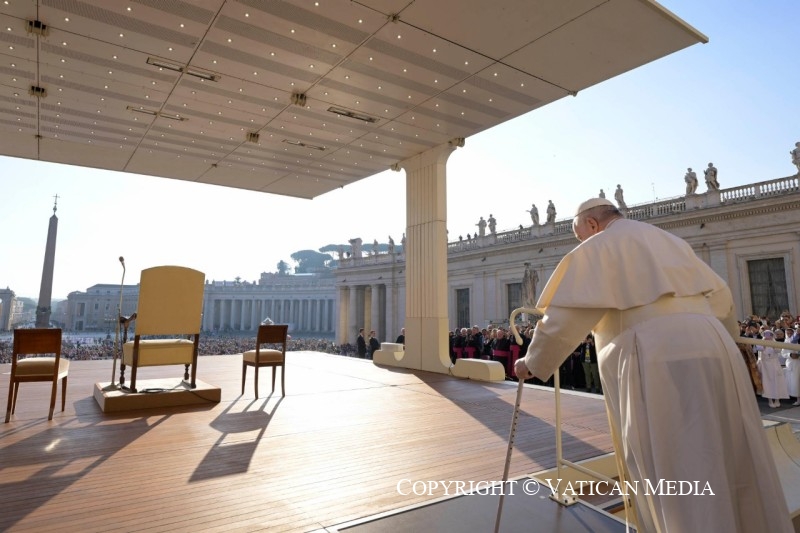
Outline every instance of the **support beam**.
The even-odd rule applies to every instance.
[[[448,337],[446,191],[446,161],[455,148],[464,144],[464,139],[455,139],[445,144],[438,146],[402,162],[398,165],[406,171],[407,189],[407,239],[405,252],[406,260],[406,350],[398,366],[448,374],[451,363],[449,356]]]

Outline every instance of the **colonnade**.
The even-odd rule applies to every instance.
[[[290,331],[309,333],[334,334],[335,312],[334,300],[330,298],[279,298],[275,299],[219,298],[206,298],[204,305],[203,329],[211,331],[254,331],[264,318],[268,317],[276,323],[290,324]]]
[[[370,330],[375,330],[378,340],[382,342],[393,342],[403,326],[405,311],[405,289],[392,284],[376,283],[366,285],[342,285],[338,288],[339,294],[339,304],[337,338],[337,343],[355,343],[359,328],[364,328],[366,336]]]

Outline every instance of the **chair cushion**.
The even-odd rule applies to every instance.
[[[259,363],[280,363],[284,361],[284,356],[282,351],[273,349],[261,349],[259,356]],[[255,364],[256,350],[251,350],[243,353],[243,361],[248,363]]]
[[[49,377],[53,375],[55,361],[55,357],[31,357],[18,360],[16,372],[17,376],[31,377],[36,376]],[[66,373],[69,367],[69,360],[60,358],[59,363],[59,374]]]
[[[182,364],[192,364],[193,360],[193,351],[194,345],[192,340],[184,339],[150,339],[140,340],[139,345],[139,366],[152,366]],[[128,341],[123,346],[123,363],[127,365],[132,365],[133,361],[133,355],[134,341]]]

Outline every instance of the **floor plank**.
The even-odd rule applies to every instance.
[[[290,352],[287,357],[286,396],[280,397],[280,375],[275,394],[270,394],[270,371],[260,374],[260,399],[254,397],[252,368],[241,397],[241,357],[234,355],[200,357],[198,378],[222,388],[222,402],[194,407],[174,407],[103,414],[92,397],[93,384],[110,380],[111,361],[75,361],[71,364],[66,409],[47,422],[48,384],[22,383],[16,413],[0,430],[0,531],[178,531],[308,531],[435,499],[445,494],[443,487],[424,495],[398,494],[399,480],[491,481],[501,479],[517,384],[472,382],[445,375],[377,367],[369,361],[313,352]],[[513,478],[555,466],[553,391],[529,386],[523,398],[510,474]],[[596,395],[562,394],[564,451],[568,458],[576,461],[611,451],[603,399]],[[141,368],[139,379],[164,377],[170,367]],[[0,365],[0,399],[7,399],[9,365]]]

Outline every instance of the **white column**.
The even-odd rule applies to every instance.
[[[349,318],[350,314],[349,310],[350,300],[350,288],[346,286],[340,286],[338,293],[338,303],[337,307],[338,311],[338,326],[336,329],[336,340],[337,344],[343,344],[347,342],[347,336],[350,328],[349,323]]]
[[[211,330],[210,326],[210,319],[212,311],[213,305],[213,301],[211,297],[207,297],[204,302],[203,311],[202,330]]]
[[[406,171],[407,191],[406,293],[406,351],[402,362],[405,367],[443,373],[447,373],[451,364],[448,351],[447,248],[446,213],[446,161],[457,146],[463,146],[463,139],[454,139],[448,143],[434,148],[404,161],[399,165]]]
[[[361,326],[358,322],[358,296],[360,292],[359,287],[351,286],[349,292],[349,301],[347,311],[347,330],[345,333],[346,342],[351,343],[355,343],[358,334],[358,330]]]
[[[387,283],[385,290],[385,308],[386,332],[384,332],[384,337],[387,342],[393,342],[399,332],[399,328],[397,327],[394,307],[396,299],[394,294],[395,290],[395,283]]]
[[[323,322],[322,331],[328,333],[332,331],[331,325],[335,323],[339,313],[335,311],[336,307],[336,300],[325,300],[325,304],[323,308]]]
[[[381,321],[380,320],[380,294],[379,285],[371,285],[370,322],[369,330],[376,330],[377,339],[381,339],[385,338],[385,332],[379,331]]]
[[[294,315],[296,318],[295,322],[295,326],[298,331],[304,330],[304,316],[303,309],[304,305],[304,300],[299,300],[294,300]]]

